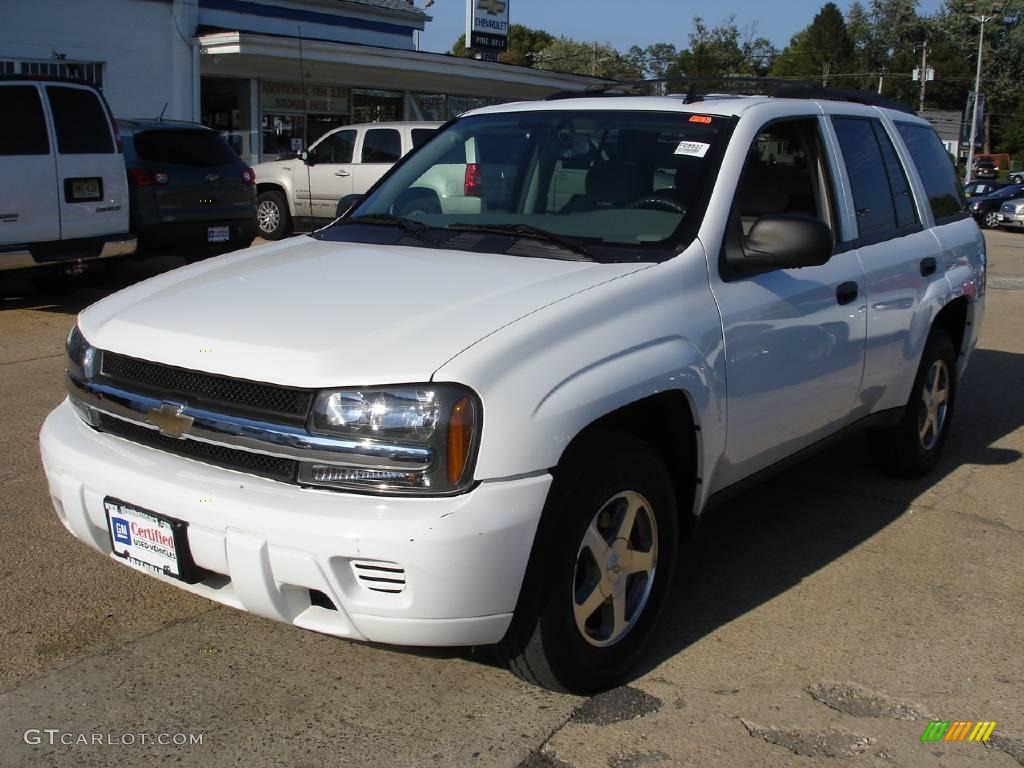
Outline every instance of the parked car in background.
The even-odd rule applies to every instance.
[[[1009,182],[989,181],[972,181],[964,186],[964,195],[966,198],[983,197],[1009,185]]]
[[[1002,204],[1008,201],[1021,196],[1024,191],[1024,185],[1018,184],[1013,184],[1004,187],[984,197],[974,197],[969,200],[969,209],[973,217],[985,228],[993,228],[999,225],[999,214]]]
[[[975,160],[972,169],[972,175],[974,179],[996,179],[998,176],[998,170],[993,159],[989,157],[982,157]]]
[[[339,200],[348,195],[365,193],[404,155],[429,140],[441,124],[437,122],[393,122],[351,125],[329,131],[308,149],[292,159],[262,163],[254,167],[258,194],[257,213],[259,235],[275,241],[289,234],[296,223],[322,225],[334,219]]]
[[[110,111],[100,91],[78,81],[0,76],[0,267],[0,271],[32,270],[34,276],[65,285],[68,278],[110,258],[128,256],[136,251],[136,237],[129,232],[128,189],[121,149]]]
[[[131,230],[139,237],[140,251],[149,254],[174,251],[191,258],[248,247],[256,236],[256,198],[254,173],[219,133],[196,123],[156,119],[119,119],[118,124],[122,138],[130,188]]]
[[[1019,231],[1024,230],[1024,191],[1022,191],[1016,199],[1005,202],[1000,206],[998,220],[998,226],[1008,229],[1013,229]]]

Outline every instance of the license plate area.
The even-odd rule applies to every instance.
[[[192,560],[187,537],[187,523],[111,497],[106,497],[103,501],[113,553],[128,565],[144,572],[164,575],[189,583],[196,583],[203,576]]]
[[[228,242],[230,239],[230,227],[226,225],[222,226],[214,226],[208,227],[208,242],[214,243],[223,242]]]
[[[84,178],[69,178],[65,180],[65,198],[68,203],[97,202],[103,199],[103,188],[102,179],[98,177],[88,177]]]

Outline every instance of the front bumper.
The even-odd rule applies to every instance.
[[[1001,212],[998,224],[1001,227],[1020,229],[1024,229],[1024,214],[1017,214],[1019,213],[1010,214]]]
[[[83,423],[66,400],[48,416],[40,435],[42,458],[56,512],[70,532],[93,548],[113,558],[102,500],[109,495],[188,523],[188,544],[195,564],[211,575],[194,585],[155,575],[174,585],[216,601],[269,618],[340,637],[400,645],[437,646],[489,644],[501,640],[511,620],[551,478],[548,474],[504,482],[484,482],[467,494],[449,498],[383,498],[301,488],[195,462],[94,431]],[[391,575],[400,568],[404,584],[399,592],[379,592],[366,577],[378,565]],[[323,607],[325,595],[334,608]]]

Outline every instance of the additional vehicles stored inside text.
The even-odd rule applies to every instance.
[[[4,115],[0,129],[0,176],[0,271],[30,269],[36,277],[61,279],[112,258],[130,255],[136,251],[136,237],[129,232],[128,190],[121,148],[108,106],[99,90],[80,82],[0,74],[0,115]]]
[[[157,119],[119,119],[118,125],[122,138],[130,190],[131,229],[139,238],[140,250],[146,254],[169,251],[184,252],[191,258],[249,246],[256,234],[254,173],[217,132],[195,123]]]
[[[255,167],[258,196],[258,214],[259,234],[266,239],[277,240],[290,233],[296,220],[322,225],[335,218],[339,200],[348,195],[365,193],[404,155],[429,140],[441,124],[434,122],[395,122],[350,125],[329,131],[309,148],[294,159],[261,163]]]
[[[702,512],[780,466],[853,429],[869,428],[875,457],[888,472],[919,476],[935,466],[950,432],[959,381],[978,338],[985,307],[986,248],[944,148],[930,125],[912,113],[835,99],[819,88],[800,98],[577,97],[485,108],[460,117],[396,168],[348,215],[318,233],[184,267],[113,295],[81,313],[68,341],[68,399],[50,414],[40,433],[43,461],[57,514],[72,533],[95,549],[215,601],[338,637],[406,645],[495,645],[517,675],[551,688],[587,692],[619,683],[643,651],[669,593],[682,538]],[[472,153],[473,206],[447,210],[433,179]]]

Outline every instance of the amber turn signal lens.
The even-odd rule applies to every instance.
[[[474,422],[473,406],[469,398],[463,397],[453,406],[448,423],[447,446],[447,480],[453,485],[458,483],[464,472],[469,458]]]

